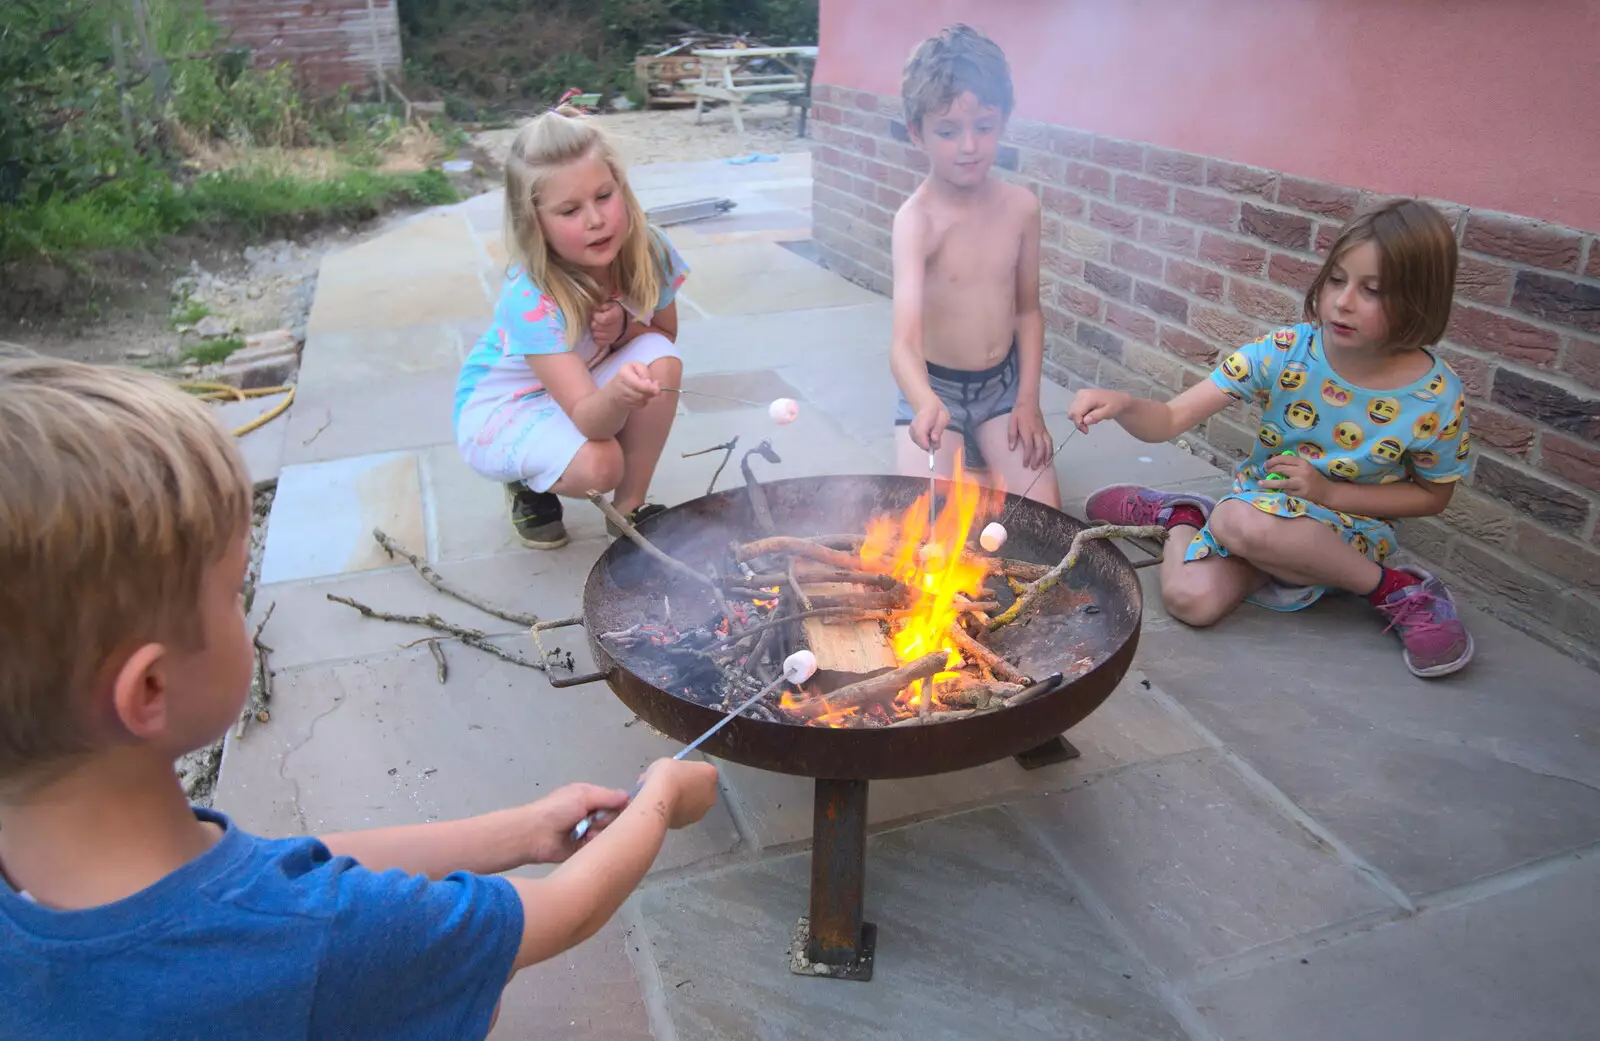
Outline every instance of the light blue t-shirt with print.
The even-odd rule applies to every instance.
[[[484,1038],[511,970],[524,927],[519,895],[506,879],[455,873],[437,882],[393,870],[377,874],[331,852],[317,838],[263,839],[240,830],[222,814],[196,807],[195,815],[226,829],[214,848],[152,886],[117,903],[82,911],[56,911],[0,884],[0,1038],[60,1041],[250,1041]]]

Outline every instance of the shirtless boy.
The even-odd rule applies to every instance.
[[[929,449],[937,452],[937,472],[950,476],[958,456],[988,484],[1021,493],[1059,508],[1059,489],[1049,462],[1053,445],[1040,409],[1044,326],[1039,300],[1040,206],[1032,192],[990,176],[1002,133],[1014,104],[1007,60],[997,45],[966,25],[956,25],[919,44],[905,66],[902,90],[906,126],[912,141],[930,157],[930,173],[896,214],[893,227],[893,338],[890,364],[900,391],[896,422],[898,463],[901,474],[925,476]]]

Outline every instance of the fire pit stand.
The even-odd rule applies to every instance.
[[[795,949],[790,960],[793,972],[862,981],[872,978],[877,925],[864,921],[868,781],[817,779],[815,785],[809,917],[797,928]],[[804,933],[804,947],[799,946]]]

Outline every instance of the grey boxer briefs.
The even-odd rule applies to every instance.
[[[927,363],[930,385],[952,415],[949,428],[962,434],[965,446],[965,463],[969,468],[984,469],[987,465],[976,437],[976,431],[982,424],[1013,411],[1018,396],[1019,357],[1015,337],[1007,356],[994,366],[983,370],[963,370]],[[903,392],[898,392],[895,426],[909,426],[916,416]]]

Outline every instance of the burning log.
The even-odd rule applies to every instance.
[[[835,550],[804,539],[786,536],[773,536],[750,542],[738,547],[735,558],[742,562],[773,554],[787,554],[820,562],[843,570],[860,572],[871,570],[859,557],[851,553]]]
[[[865,706],[875,702],[889,700],[910,684],[928,679],[944,668],[949,655],[943,651],[935,651],[900,668],[839,688],[826,696],[814,696],[803,700],[792,706],[792,710],[809,718],[813,718],[832,712]]]
[[[970,683],[957,690],[936,692],[935,700],[946,709],[977,708],[987,708],[1018,693],[1024,688],[1019,684],[995,681],[988,683]]]
[[[1057,584],[1065,572],[1075,565],[1084,545],[1091,540],[1117,538],[1136,538],[1165,539],[1167,530],[1157,525],[1144,526],[1102,525],[1078,532],[1071,542],[1068,552],[1062,561],[1028,586],[1025,592],[1006,610],[992,619],[989,626],[991,631],[1013,621],[1041,595]]]
[[[1030,681],[1001,657],[968,634],[957,624],[950,627],[949,633],[958,650],[966,657],[981,663],[999,679],[1006,682],[1025,685]]]

